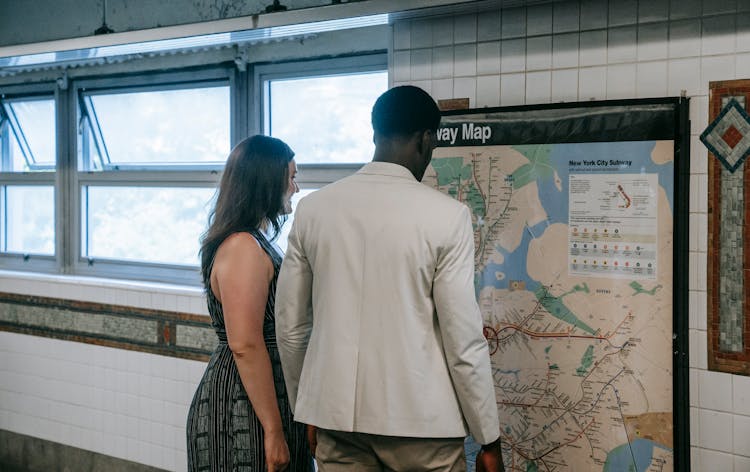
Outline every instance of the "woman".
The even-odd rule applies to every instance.
[[[285,215],[291,213],[291,196],[299,190],[295,181],[296,167],[292,150],[283,142],[274,138],[257,135],[240,142],[230,153],[220,184],[216,205],[210,217],[210,226],[202,240],[201,267],[210,316],[219,341],[193,399],[189,412],[187,425],[188,467],[190,471],[312,471],[312,460],[305,437],[305,426],[293,421],[275,339],[274,314],[274,292],[282,257],[271,242],[278,234]]]

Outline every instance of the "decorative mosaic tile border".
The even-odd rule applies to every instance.
[[[96,303],[0,292],[0,330],[86,343],[188,359],[206,361],[217,343],[217,338],[207,316]]]
[[[750,233],[747,226],[750,221],[750,165],[746,162],[733,174],[727,173],[717,158],[709,151],[708,172],[708,252],[707,256],[708,368],[712,370],[746,375],[750,375],[750,286]],[[717,117],[729,99],[734,98],[748,110],[747,105],[750,101],[750,80],[730,80],[709,83],[709,123]]]

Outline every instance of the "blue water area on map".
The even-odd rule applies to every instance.
[[[628,167],[613,167],[607,170],[598,172],[580,167],[575,169],[574,173],[581,174],[589,173],[596,174],[606,173],[611,174],[621,173],[625,174],[650,173],[658,173],[658,182],[665,190],[670,206],[673,212],[674,167],[672,160],[660,166],[655,164],[651,158],[651,153],[656,145],[655,141],[640,141],[636,142],[574,143],[556,144],[551,146],[552,150],[550,159],[561,181],[562,190],[558,190],[552,177],[537,182],[541,203],[548,215],[549,223],[568,223],[568,210],[569,160],[611,160],[632,161],[632,165]]]
[[[548,223],[544,221],[524,231],[520,245],[513,252],[509,252],[500,246],[496,246],[495,250],[501,253],[504,258],[503,264],[488,263],[483,270],[481,276],[481,287],[491,286],[500,289],[507,289],[510,281],[523,281],[526,285],[526,290],[533,291],[540,285],[528,275],[526,268],[527,255],[529,244],[533,238],[541,236]],[[496,272],[502,272],[505,276],[502,280],[498,280],[496,276]]]
[[[509,375],[513,375],[515,379],[516,383],[520,381],[519,376],[521,369],[511,369],[507,370],[499,369],[495,369],[495,371],[501,374]]]
[[[646,471],[652,462],[654,446],[665,450],[670,451],[670,449],[649,439],[636,439],[631,443],[621,445],[610,451],[607,457],[603,470],[606,472],[639,472]]]

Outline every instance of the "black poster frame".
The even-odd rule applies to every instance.
[[[673,379],[673,439],[675,471],[682,472],[690,471],[689,332],[689,219],[690,143],[689,98],[682,97],[612,100],[444,111],[441,127],[450,127],[452,121],[465,116],[478,126],[490,126],[492,134],[492,145],[504,145],[668,140],[674,141],[673,250],[673,303],[672,307],[673,335],[672,363]],[[459,132],[453,143],[444,144],[438,141],[438,147],[461,146],[482,146],[481,132],[475,139],[461,140]],[[488,121],[481,121],[484,115]]]

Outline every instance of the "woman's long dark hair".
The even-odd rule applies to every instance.
[[[255,135],[240,142],[230,153],[220,182],[215,208],[209,213],[209,227],[201,239],[201,268],[204,284],[208,288],[210,284],[210,271],[215,253],[221,243],[233,232],[257,230],[266,222],[270,223],[272,240],[277,237],[285,218],[283,198],[289,184],[288,165],[295,155],[287,144],[278,139],[260,135]]]

